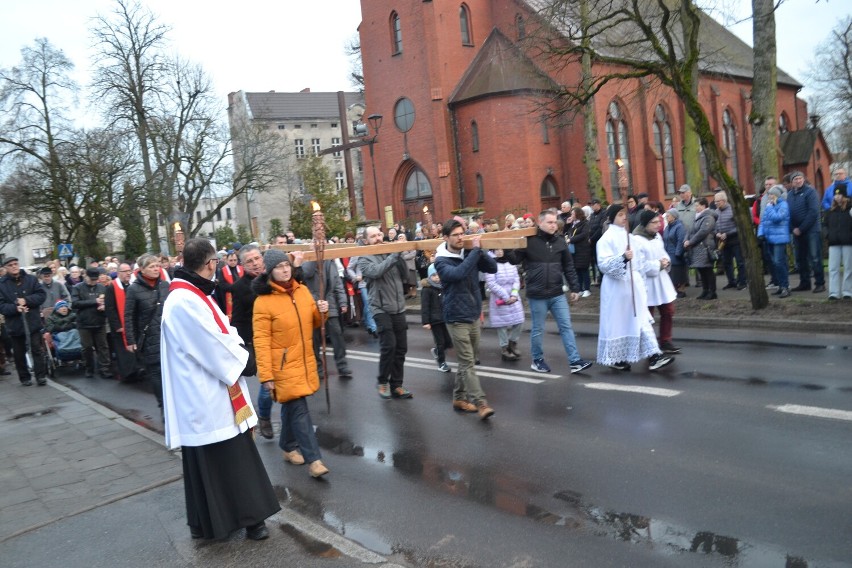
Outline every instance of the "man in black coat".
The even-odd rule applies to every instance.
[[[105,299],[106,287],[98,282],[100,271],[96,268],[87,268],[84,280],[73,287],[71,293],[73,310],[77,312],[77,324],[82,347],[83,358],[86,368],[86,377],[93,377],[95,364],[97,361],[101,377],[107,379],[114,378],[110,369],[110,353],[106,335],[106,322]]]
[[[115,353],[119,379],[123,382],[134,382],[140,379],[141,371],[134,353],[127,349],[125,314],[126,294],[129,287],[132,274],[132,267],[126,263],[122,263],[118,266],[117,277],[106,287],[105,298],[105,311],[110,330],[108,339],[113,353]]]
[[[41,325],[40,307],[45,302],[46,292],[37,278],[21,269],[17,257],[8,257],[4,263],[7,273],[0,281],[0,311],[5,317],[6,327],[12,341],[15,365],[22,386],[32,386],[32,380],[26,359],[27,341],[31,350],[36,380],[39,386],[46,385],[46,367],[44,357],[44,346],[41,336]]]
[[[605,212],[599,199],[596,198],[591,201],[592,212],[589,218],[589,224],[591,252],[591,273],[592,279],[595,284],[599,285],[601,276],[597,266],[596,244],[603,234],[603,230],[605,217]]]

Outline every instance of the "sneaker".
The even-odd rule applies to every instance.
[[[740,291],[746,288],[747,286],[747,284],[743,283],[739,284],[736,287],[737,290]]]
[[[581,372],[586,369],[592,366],[594,363],[587,361],[581,359],[577,361],[570,364],[570,372],[573,374]]]
[[[769,283],[766,287],[765,286],[766,290],[774,290],[778,288],[778,285],[777,285],[773,283]]]
[[[722,290],[724,290],[733,289],[737,287],[737,285],[732,283],[729,283],[723,287]]]
[[[38,387],[39,386],[46,386],[47,384],[47,380],[44,378],[38,378],[36,379]]]
[[[270,419],[259,418],[258,421],[259,432],[262,437],[266,439],[273,439],[273,430],[272,425]],[[285,454],[286,457],[286,451]]]
[[[437,360],[438,358],[438,356],[437,349],[434,347],[430,349],[430,351],[434,359]]]
[[[322,460],[316,460],[309,465],[309,472],[312,478],[318,478],[329,473],[329,469],[320,461]]]
[[[452,404],[453,409],[458,411],[465,412],[477,412],[478,410],[476,405],[467,401],[463,400],[454,400]]]
[[[811,288],[810,284],[806,283],[801,283],[800,285],[796,287],[791,289],[791,291],[801,292],[802,291],[807,291],[811,289]]]
[[[660,341],[659,346],[663,353],[668,355],[677,354],[681,352],[681,348],[677,347],[670,342],[666,341],[661,343]]]
[[[631,371],[631,365],[625,362],[618,362],[611,365],[609,365],[609,368],[620,371]]]
[[[551,372],[551,369],[543,359],[535,359],[532,363],[530,368],[537,372],[543,373],[547,373]]]
[[[580,295],[581,298],[586,298],[591,296],[591,294],[589,290],[584,290]]]
[[[413,394],[409,391],[403,387],[397,387],[392,390],[392,396],[395,398],[403,398],[408,399],[413,398]]]
[[[654,371],[658,370],[670,364],[674,361],[674,358],[662,354],[658,354],[653,356],[649,360],[649,370]]]
[[[305,459],[299,450],[294,450],[289,452],[284,450],[283,454],[284,460],[292,464],[297,465],[302,465],[305,463]]]
[[[682,291],[678,291],[676,295],[678,299],[679,298],[686,298],[687,296],[687,294],[686,293]]]
[[[494,409],[489,406],[486,400],[482,399],[476,403],[478,415],[481,420],[485,420],[489,418],[495,414]]]
[[[790,296],[791,295],[790,290],[789,288],[782,288],[780,295],[779,293],[779,298],[786,298]]]
[[[341,371],[338,373],[339,377],[339,379],[348,380],[353,378],[353,375],[351,371],[351,370],[346,369],[348,370]]]
[[[449,366],[445,363],[441,363],[438,367],[440,371],[444,373],[448,373],[452,371],[451,370]]]
[[[386,399],[391,399],[391,392],[389,384],[383,383],[384,384],[379,384],[378,389],[378,393],[381,398]]]
[[[824,285],[818,285],[814,287],[812,291],[814,293],[821,293],[826,291],[826,289]]]

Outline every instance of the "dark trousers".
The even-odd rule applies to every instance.
[[[405,313],[395,314],[380,313],[374,315],[380,346],[380,354],[378,380],[379,384],[390,384],[391,389],[402,386],[404,378],[404,370],[405,356],[407,352],[407,325]]]
[[[19,378],[21,382],[26,382],[32,379],[27,363],[26,358],[26,335],[11,336],[15,365]],[[42,337],[40,331],[35,331],[30,334],[30,345],[32,352],[34,371],[36,379],[43,379],[46,375],[46,369],[44,357],[44,346]]]
[[[95,361],[94,359],[96,355],[98,365],[103,376],[107,376],[111,375],[110,366],[110,352],[104,327],[99,328],[80,328],[79,331],[82,349],[82,355],[87,371],[94,372]]]
[[[821,231],[819,226],[815,229],[811,229],[810,231],[799,236],[794,236],[793,241],[796,247],[796,257],[800,279],[800,285],[804,286],[811,287],[811,275],[813,275],[815,286],[824,286],[825,283],[824,274],[822,248],[822,240]]]
[[[583,268],[581,269],[576,269],[581,291],[589,291],[591,286],[590,272],[588,268]]]
[[[452,340],[446,325],[447,324],[443,323],[435,323],[431,324],[431,331],[435,345],[438,364],[445,363],[445,351],[453,347]]]
[[[333,349],[334,359],[338,374],[346,374],[349,372],[348,365],[346,358],[346,351],[342,328],[340,322],[340,318],[335,316],[327,318],[326,327],[326,339],[331,342]],[[322,360],[320,355],[321,345],[321,333],[320,329],[314,329],[313,341],[315,356],[318,366],[318,372],[322,376]]]
[[[725,246],[722,250],[723,254],[724,268],[728,284],[733,285],[746,285],[746,276],[745,265],[740,245],[738,242],[726,242]],[[736,279],[734,275],[734,264],[736,261]]]
[[[163,408],[163,399],[162,376],[161,365],[159,361],[155,362],[145,362],[145,375],[150,385],[150,387],[154,395],[158,402],[158,407]]]
[[[709,266],[707,267],[700,267],[696,269],[701,279],[701,283],[704,294],[716,294],[716,277],[713,266]]]

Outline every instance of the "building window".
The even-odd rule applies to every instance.
[[[472,150],[474,152],[479,152],[479,139],[478,126],[476,121],[471,121],[471,128]]]
[[[294,127],[296,129],[301,129],[301,125],[299,124],[295,124]]]
[[[226,213],[226,218],[227,220],[231,220],[232,218],[232,213],[231,208],[227,208],[225,209]]]
[[[294,139],[296,159],[304,159],[305,155],[304,140],[302,139]]]
[[[197,223],[200,224],[201,224],[202,220],[202,215],[201,211],[196,211],[196,215]]]
[[[343,190],[345,186],[344,177],[344,176],[343,172],[336,172],[335,174],[335,178],[336,186],[338,190]]]
[[[300,175],[296,177],[298,178],[297,179],[299,190],[303,195],[305,191],[305,185],[303,177]]]
[[[317,123],[312,123],[310,126],[310,128],[315,129],[319,126],[318,125]]]
[[[789,124],[788,119],[786,113],[782,112],[779,118],[778,125],[779,133],[782,134],[789,130]]]
[[[547,122],[545,117],[541,118],[542,138],[543,144],[550,144],[549,134],[549,130]]]
[[[330,127],[332,128],[336,128],[338,127],[338,123],[331,123]]]
[[[723,114],[723,141],[724,147],[728,154],[731,164],[731,175],[737,183],[740,183],[738,164],[738,156],[736,136],[736,131],[730,111],[726,109]]]
[[[525,22],[522,14],[517,14],[515,20],[517,36],[518,40],[524,39],[526,35],[525,30]]]
[[[278,124],[280,125],[277,125],[278,130],[284,130],[286,129],[286,125],[282,124]]]
[[[543,179],[540,189],[540,197],[543,199],[554,198],[558,198],[558,192],[555,180],[550,174]]]
[[[392,55],[402,54],[402,44],[401,23],[399,15],[395,12],[392,12],[390,19],[391,30],[392,48]]]
[[[220,208],[218,211],[217,209],[216,215],[217,221],[222,221],[222,212]]]
[[[613,101],[609,104],[605,128],[607,141],[608,155],[613,201],[619,201],[625,199],[631,192],[631,172],[630,168],[628,132],[627,125],[617,102]]]
[[[655,111],[653,129],[654,141],[657,152],[661,159],[661,176],[666,194],[675,194],[675,180],[673,148],[671,127],[665,109],[662,105],[658,105]]]
[[[363,155],[361,151],[356,152],[356,158],[357,168],[358,172],[363,172]]]
[[[397,101],[394,107],[394,119],[395,125],[400,132],[407,132],[412,128],[415,118],[415,111],[412,102],[407,98],[403,97]]]
[[[405,185],[404,199],[418,199],[432,196],[431,184],[425,174],[419,168],[414,167],[408,176]]]
[[[484,185],[483,180],[481,174],[477,173],[476,177],[477,199],[477,203],[483,203],[485,199]]]
[[[320,152],[321,149],[320,144],[320,139],[318,138],[313,138],[311,139],[312,151],[314,156],[318,156]]]
[[[462,4],[460,7],[459,14],[461,34],[461,41],[462,45],[469,46],[473,45],[471,28],[470,23],[470,11],[466,4]]]
[[[339,146],[341,143],[341,139],[339,138],[332,138],[331,141],[332,146]],[[340,158],[342,154],[341,155],[341,151],[336,151],[331,155],[336,158]]]

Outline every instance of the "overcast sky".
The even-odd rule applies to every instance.
[[[308,87],[315,91],[353,90],[348,78],[351,65],[343,50],[347,41],[356,34],[360,18],[360,2],[356,0],[243,0],[226,4],[197,0],[144,0],[144,4],[172,29],[170,36],[174,52],[201,64],[214,81],[224,108],[227,94],[232,91],[298,91]],[[3,6],[0,26],[0,67],[9,67],[20,62],[20,48],[32,45],[36,37],[47,37],[54,46],[63,50],[79,69],[78,80],[85,84],[89,64],[90,25],[92,16],[110,13],[116,4],[111,0],[0,0]],[[785,0],[777,12],[778,65],[804,85],[816,49],[837,22],[852,12],[851,0]],[[745,18],[750,12],[750,0],[713,0],[734,18]],[[735,32],[751,45],[751,20],[733,27]]]

